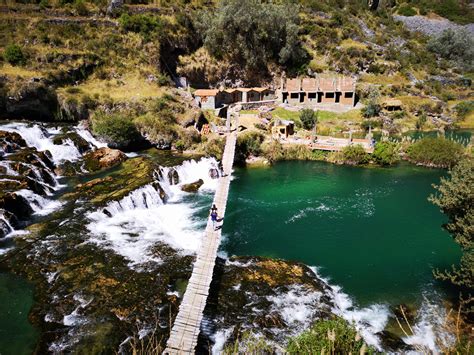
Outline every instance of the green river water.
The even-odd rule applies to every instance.
[[[365,168],[341,166],[317,162],[281,162],[270,168],[237,170],[232,184],[224,229],[226,238],[222,249],[230,255],[256,255],[296,260],[319,268],[320,274],[331,279],[331,283],[339,285],[362,306],[377,303],[385,303],[396,305],[402,303],[419,304],[423,293],[430,293],[436,290],[445,295],[447,290],[433,280],[432,268],[443,269],[458,261],[461,251],[441,227],[445,217],[426,199],[434,190],[432,186],[446,172],[403,164],[393,168]]]

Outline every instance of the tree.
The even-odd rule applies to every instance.
[[[449,173],[449,178],[442,177],[440,184],[434,186],[437,192],[429,197],[430,201],[440,208],[443,213],[448,217],[448,222],[443,226],[451,235],[455,241],[460,245],[463,252],[459,266],[455,267],[453,265],[452,270],[441,272],[437,270],[434,275],[440,279],[447,281],[458,287],[461,291],[465,291],[471,295],[474,290],[474,159],[471,157],[466,157],[459,162]],[[471,298],[471,308],[467,310],[473,313],[472,303]]]
[[[3,55],[5,60],[12,65],[21,65],[25,63],[26,59],[26,58],[20,46],[19,46],[15,44],[11,44],[6,46],[5,50]]]
[[[375,162],[381,165],[391,165],[395,163],[399,160],[399,146],[397,143],[386,141],[381,142],[377,142],[372,156]]]
[[[308,130],[312,130],[317,122],[318,116],[316,111],[316,113],[311,109],[303,109],[300,113],[300,119],[304,128]]]
[[[471,70],[474,66],[474,38],[464,29],[459,30],[447,29],[438,36],[432,39],[428,43],[427,48],[441,57],[455,63],[462,68],[466,70]]]
[[[230,62],[237,63],[241,66],[251,71],[260,71],[267,68],[267,64],[272,62],[287,66],[293,65],[306,58],[306,54],[301,45],[298,34],[298,27],[299,19],[297,5],[281,5],[254,0],[223,0],[216,11],[211,11],[203,13],[195,25],[201,34],[204,45],[209,52],[218,59],[226,59]]]
[[[364,148],[359,144],[355,145],[353,145],[345,146],[341,151],[343,159],[346,164],[350,164],[354,165],[363,164],[367,163],[369,160],[369,156],[366,152]]]
[[[380,99],[380,94],[379,90],[375,87],[371,87],[369,90],[366,101],[366,105],[362,110],[364,117],[368,118],[376,116],[378,116],[381,110]]]
[[[417,141],[408,147],[406,153],[409,160],[417,164],[445,168],[453,167],[459,160],[462,156],[464,149],[463,145],[443,137],[426,137]]]

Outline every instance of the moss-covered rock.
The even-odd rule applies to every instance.
[[[56,145],[61,145],[67,142],[68,140],[73,142],[74,146],[78,149],[78,151],[82,154],[90,150],[91,148],[88,142],[76,132],[68,132],[66,133],[60,134],[54,137],[53,142]]]
[[[134,190],[151,183],[155,182],[155,170],[158,168],[151,160],[144,157],[139,157],[126,160],[106,177],[100,177],[83,184],[79,184],[72,193],[66,195],[65,198],[77,199],[78,198],[84,198],[95,204],[102,205],[114,200],[118,200],[124,197]]]
[[[127,156],[119,150],[112,149],[104,147],[91,152],[87,153],[84,157],[85,168],[91,172],[110,168],[115,166],[126,160]]]
[[[194,193],[198,191],[200,187],[204,184],[204,181],[201,179],[198,180],[192,183],[186,184],[184,184],[181,186],[181,190],[190,193]]]

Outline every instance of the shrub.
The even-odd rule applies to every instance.
[[[25,64],[26,60],[26,57],[23,52],[20,46],[19,46],[15,44],[11,44],[6,46],[3,56],[5,60],[6,61],[12,65],[21,65]]]
[[[177,150],[181,152],[185,150],[185,143],[181,140],[177,140],[175,144],[176,151]]]
[[[416,129],[418,130],[422,129],[425,124],[427,121],[427,117],[425,113],[422,113],[418,118],[416,122]]]
[[[141,136],[131,119],[121,114],[108,114],[101,111],[95,113],[92,119],[92,130],[94,134],[101,137],[107,142],[117,146],[127,146],[134,141],[140,140]]]
[[[399,160],[399,146],[397,143],[386,141],[382,142],[378,142],[376,143],[374,151],[372,155],[372,159],[378,164],[383,165],[391,165],[395,163]]]
[[[432,138],[430,137],[426,137],[417,141],[408,147],[406,152],[409,160],[417,164],[438,167],[446,168],[454,166],[459,160],[462,157],[464,149],[462,145],[451,140],[441,137]]]
[[[286,65],[299,66],[302,60],[306,60],[306,53],[303,49],[298,34],[299,19],[297,6],[288,4],[282,5],[251,0],[229,0],[220,2],[217,11],[207,12],[195,23],[201,34],[205,46],[213,56],[219,59],[227,59],[231,62],[238,63],[251,70],[261,70],[270,62]]]
[[[315,160],[311,149],[307,146],[303,144],[299,144],[295,145],[291,145],[287,148],[284,151],[284,159],[289,160]]]
[[[317,122],[317,113],[316,113],[311,109],[303,109],[300,113],[300,119],[302,123],[304,129],[310,130],[314,128],[314,127]]]
[[[158,113],[149,112],[134,119],[134,122],[141,133],[151,141],[158,144],[162,145],[170,144],[178,137],[176,121],[173,114],[169,110],[165,110]]]
[[[405,16],[413,16],[417,15],[417,13],[412,7],[407,4],[403,4],[399,7],[398,12],[398,14]]]
[[[354,165],[364,164],[368,162],[369,160],[369,156],[361,145],[357,144],[359,145],[350,145],[343,148],[341,152],[342,152],[342,157],[344,161],[344,163]]]
[[[291,338],[287,346],[286,351],[290,354],[321,354],[325,353],[330,354],[362,354],[368,351],[374,351],[365,344],[363,340],[357,332],[354,326],[350,325],[344,320],[340,318],[327,320],[319,320],[315,323],[307,330],[298,336]]]
[[[254,131],[250,131],[242,135],[239,135],[237,140],[235,157],[235,161],[242,163],[251,155],[256,156],[260,155],[261,151],[261,145],[264,139],[264,135],[262,133]]]
[[[474,101],[465,101],[458,103],[454,108],[454,109],[457,115],[460,119],[463,119],[467,117],[470,113],[474,111]]]
[[[375,87],[371,87],[369,90],[366,101],[366,105],[362,110],[363,116],[367,118],[378,116],[381,110],[380,99],[380,94],[379,90]]]
[[[225,141],[223,138],[219,137],[215,137],[208,140],[203,141],[202,149],[206,156],[211,156],[216,158],[219,160],[223,159],[222,158],[225,146]]]
[[[272,140],[271,142],[265,143],[262,146],[262,150],[263,154],[268,161],[273,162],[277,161],[283,158],[284,154],[283,148],[280,142],[276,140]]]
[[[73,6],[78,15],[83,16],[89,15],[88,14],[88,10],[84,0],[75,0]]]
[[[119,23],[123,30],[138,33],[145,37],[146,41],[150,39],[152,34],[159,34],[163,28],[163,24],[161,20],[157,17],[143,14],[130,15],[124,12],[119,19]]]
[[[460,67],[466,70],[471,70],[474,66],[474,38],[464,29],[459,30],[447,29],[438,36],[430,40],[427,45],[427,48],[431,51],[439,55],[439,56],[456,64]]]

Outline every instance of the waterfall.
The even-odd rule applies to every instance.
[[[84,139],[88,142],[91,147],[101,148],[103,147],[107,147],[107,143],[101,142],[92,136],[92,135],[85,125],[85,122],[81,122],[74,128],[77,133]]]
[[[67,160],[73,161],[79,159],[81,155],[78,149],[74,145],[72,141],[68,140],[62,144],[54,144],[52,138],[61,132],[57,129],[53,128],[46,128],[37,124],[30,125],[25,123],[10,123],[0,126],[0,129],[6,131],[19,133],[26,142],[28,146],[34,147],[39,151],[49,151],[55,164],[58,164]]]
[[[36,215],[46,215],[58,209],[63,204],[60,202],[47,199],[31,191],[32,190],[22,189],[23,190],[16,191],[15,194],[20,195],[28,201],[30,206]]]
[[[212,193],[217,183],[209,177],[209,170],[218,165],[214,159],[202,159],[198,161],[186,161],[181,166],[160,168],[157,174],[157,181],[133,191],[119,201],[111,202],[101,210],[89,213],[88,217],[91,222],[87,226],[91,235],[89,242],[111,250],[127,259],[131,267],[138,267],[149,262],[161,262],[162,260],[153,253],[153,246],[162,243],[166,244],[183,254],[193,254],[198,250],[207,220],[193,217],[200,211],[209,208],[185,197],[191,195],[181,190],[180,185],[201,179],[205,182],[203,186],[203,194]],[[168,176],[169,171],[177,171],[179,182],[176,184],[170,183]]]
[[[55,127],[50,127],[38,124],[31,124],[20,122],[1,124],[0,130],[11,132],[15,132],[21,135],[29,147],[34,147],[39,151],[44,151],[48,150],[51,153],[53,162],[57,165],[65,161],[75,161],[81,158],[81,154],[78,149],[70,139],[66,139],[60,144],[53,144],[54,137],[65,132]],[[95,139],[92,135],[86,128],[84,124],[82,123],[70,130],[76,133],[87,141],[92,148],[98,148],[107,146],[106,144]]]

